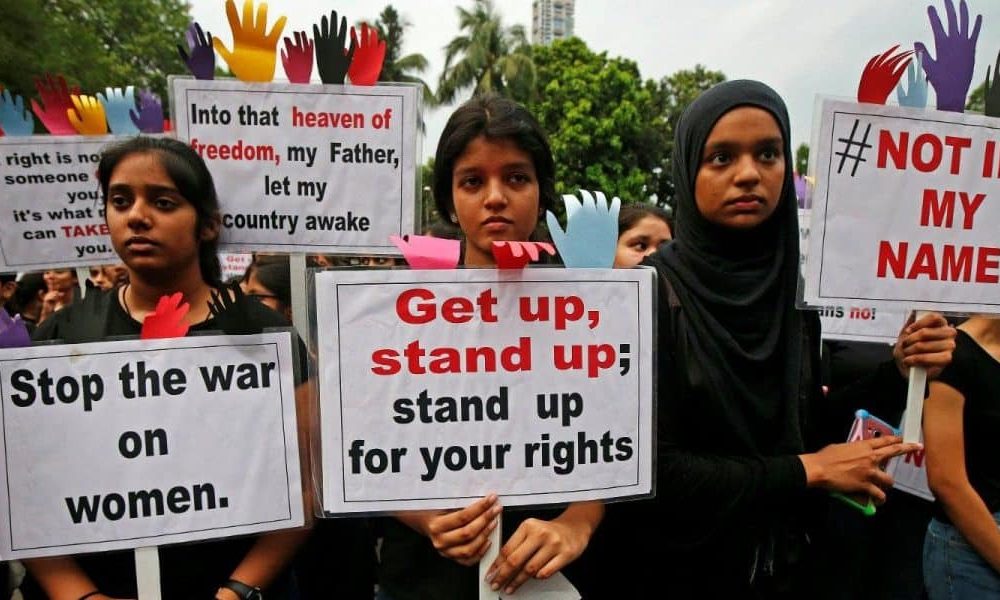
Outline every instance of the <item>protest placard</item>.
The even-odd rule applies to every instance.
[[[112,136],[40,136],[25,137],[0,137],[0,164],[2,168],[0,180],[0,196],[3,200],[3,226],[0,230],[0,270],[37,270],[49,268],[84,266],[118,261],[109,239],[96,174],[101,148],[116,138]]]
[[[819,133],[816,143],[817,186],[814,196],[805,296],[806,303],[819,306],[861,304],[960,312],[1000,312],[1000,201],[1000,121],[982,116],[826,100],[822,103]]]
[[[192,145],[207,162],[220,192],[223,249],[292,252],[398,254],[388,237],[415,232],[416,173],[418,160],[417,109],[418,87],[402,85],[364,87],[326,85],[266,84],[172,78],[171,100],[177,136]]]
[[[296,423],[292,351],[288,332],[235,337],[215,336],[45,346],[0,350],[0,393],[3,433],[2,462],[5,474],[0,480],[3,534],[0,538],[0,557],[7,559],[141,547],[261,532],[303,525],[303,510]]]
[[[881,308],[855,303],[846,305],[829,305],[814,307],[819,313],[821,323],[822,339],[829,340],[894,344],[909,312],[896,308]],[[800,243],[800,252],[804,270],[808,252],[811,213],[811,209],[798,209]]]
[[[338,513],[457,507],[493,491],[509,506],[643,495],[652,493],[653,371],[652,270],[546,269],[503,271],[485,269],[440,271],[326,271],[315,276],[323,467],[323,509]]]

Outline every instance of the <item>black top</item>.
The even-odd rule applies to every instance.
[[[257,536],[248,536],[159,547],[162,595],[165,600],[189,600],[197,598],[213,598],[216,591],[229,577],[256,541]],[[80,343],[100,341],[112,336],[137,336],[141,330],[141,324],[125,312],[118,301],[118,288],[106,291],[90,290],[84,299],[58,311],[42,323],[33,336],[34,341],[59,340],[65,343]],[[118,598],[135,598],[136,594],[134,551],[113,551],[73,556],[103,594]],[[289,326],[284,317],[255,300],[243,297],[242,307],[249,326],[263,328]],[[21,589],[26,600],[40,599],[45,597],[30,576]],[[205,332],[219,329],[214,318],[192,326],[189,332]],[[300,343],[300,362],[307,356]]]
[[[997,434],[1000,430],[1000,363],[963,330],[959,329],[951,364],[940,374],[939,381],[953,387],[964,396],[963,422],[966,468],[968,479],[991,513],[1000,512],[1000,462],[997,458],[996,446]],[[944,522],[950,522],[939,502],[935,504],[935,518]]]

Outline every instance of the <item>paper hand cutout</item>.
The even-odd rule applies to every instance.
[[[991,83],[989,69],[987,69],[987,73],[985,95],[985,107],[984,114],[987,116],[1000,117],[1000,52],[998,52],[997,61],[994,67],[993,74],[993,78]]]
[[[522,269],[530,262],[537,262],[540,257],[540,249],[553,256],[557,253],[552,245],[544,242],[494,241],[492,245],[492,252],[498,269]]]
[[[192,22],[185,35],[188,47],[187,52],[181,45],[177,46],[180,57],[195,78],[201,80],[214,80],[215,62],[215,54],[212,39],[210,32],[204,32],[198,22]]]
[[[429,270],[438,269],[455,269],[460,259],[461,244],[458,240],[454,240],[429,236],[408,235],[403,237],[392,235],[389,239],[402,253],[408,265],[413,269]]]
[[[36,87],[41,97],[41,104],[33,99],[31,103],[33,112],[42,122],[51,135],[76,135],[77,132],[69,120],[67,111],[73,108],[71,95],[80,93],[79,87],[68,88],[63,77],[47,74],[45,79],[36,79]]]
[[[133,86],[128,86],[123,92],[121,88],[106,88],[105,94],[98,93],[97,96],[104,109],[108,125],[112,133],[119,135],[134,135],[139,133],[139,129],[131,119],[130,114],[136,103]]]
[[[281,51],[282,65],[288,80],[293,83],[309,83],[311,77],[313,64],[314,44],[308,37],[307,32],[294,32],[295,42],[294,45],[288,37],[284,37],[285,49]]]
[[[377,82],[383,65],[386,49],[386,42],[378,39],[378,33],[374,27],[369,28],[366,22],[361,25],[361,38],[359,43],[355,28],[351,28],[352,45],[356,47],[353,59],[350,64],[348,74],[351,84],[355,85],[372,86]]]
[[[901,83],[897,84],[897,97],[899,105],[908,107],[921,109],[926,108],[928,87],[925,75],[923,71],[920,55],[916,53],[914,61],[909,64],[907,68],[907,89],[905,92]]]
[[[603,192],[596,191],[597,202],[592,194],[584,189],[579,191],[584,202],[578,201],[575,196],[567,194],[562,196],[566,207],[567,220],[565,234],[556,217],[551,211],[547,211],[547,223],[552,237],[566,267],[571,268],[612,268],[616,251],[618,235],[618,215],[621,203],[618,197],[613,198],[610,207]]]
[[[20,314],[16,315],[12,318],[3,308],[0,308],[0,348],[13,348],[31,346],[31,340],[25,324]]]
[[[924,44],[920,42],[915,43],[916,52],[920,57],[929,82],[935,89],[938,109],[956,112],[964,112],[966,99],[973,75],[975,60],[975,49],[982,22],[982,15],[977,16],[971,35],[969,35],[969,11],[965,0],[960,1],[960,21],[956,16],[953,0],[945,0],[948,22],[948,33],[945,32],[937,12],[933,5],[928,6],[928,13],[934,37],[937,58],[932,58]]]
[[[12,95],[10,90],[4,90],[0,96],[0,127],[7,136],[29,136],[33,134],[35,123],[30,111],[25,108],[23,96],[17,95]]]
[[[241,80],[247,82],[269,82],[273,79],[276,60],[276,47],[287,19],[283,16],[276,21],[270,33],[266,33],[267,13],[267,2],[261,2],[258,7],[255,21],[253,13],[253,0],[244,0],[242,25],[240,22],[234,0],[227,0],[226,5],[227,15],[233,36],[233,51],[229,51],[219,38],[213,38],[213,45],[229,66],[230,70]]]
[[[888,97],[895,87],[905,69],[910,62],[913,51],[907,51],[891,56],[900,46],[897,44],[882,54],[871,57],[864,70],[858,88],[857,98],[858,102],[878,104],[885,104]]]
[[[254,325],[257,321],[250,316],[248,309],[250,300],[243,294],[242,289],[238,284],[230,287],[223,286],[219,291],[212,291],[209,308],[215,322],[215,327],[227,334],[236,335],[245,335],[261,333],[263,329],[258,325]]]
[[[165,295],[160,298],[154,312],[149,314],[144,318],[140,334],[140,339],[154,339],[182,337],[187,334],[190,325],[183,320],[191,307],[187,302],[182,303],[183,297],[181,291],[169,296]]]
[[[332,11],[329,21],[325,15],[321,19],[320,26],[313,24],[315,51],[317,71],[323,83],[334,84],[342,84],[352,62],[356,49],[356,44],[352,41],[350,48],[346,47],[346,41],[348,29],[346,17],[341,17],[339,29],[337,25],[338,12]]]
[[[108,133],[108,126],[103,105],[94,96],[73,94],[71,98],[74,108],[66,110],[69,121],[77,132],[82,135],[103,135]]]
[[[163,133],[165,126],[165,122],[161,102],[157,96],[149,90],[140,90],[138,94],[138,100],[137,104],[138,112],[134,110],[130,110],[130,117],[134,125],[143,133]]]

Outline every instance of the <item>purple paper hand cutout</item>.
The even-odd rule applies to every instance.
[[[142,133],[162,133],[164,129],[164,119],[162,105],[158,97],[149,90],[140,90],[138,93],[138,112],[134,111],[130,111],[130,115],[133,122],[139,129]]]
[[[366,22],[361,25],[361,38],[359,42],[355,28],[351,28],[352,43],[356,48],[353,59],[348,70],[348,74],[351,84],[355,85],[372,86],[377,82],[383,65],[386,48],[386,42],[378,39],[378,31],[374,28],[369,28]]]
[[[857,97],[858,102],[878,104],[884,105],[889,95],[893,90],[912,59],[913,51],[907,51],[891,56],[900,46],[897,44],[882,54],[871,57],[864,70],[859,85]]]
[[[945,32],[937,12],[933,5],[928,7],[928,13],[935,40],[936,58],[932,58],[925,45],[919,41],[915,45],[916,51],[920,55],[927,79],[934,88],[937,96],[937,109],[955,112],[964,112],[967,94],[971,84],[975,63],[975,49],[982,22],[982,15],[977,16],[971,35],[969,33],[969,11],[965,0],[960,1],[960,20],[956,16],[953,0],[945,0],[948,22],[948,33]]]
[[[215,60],[215,53],[210,32],[204,32],[198,22],[192,22],[185,35],[190,54],[181,45],[177,46],[179,55],[195,78],[202,80],[214,80]]]
[[[9,315],[3,308],[0,308],[0,348],[12,348],[30,346],[31,340],[25,324],[20,314],[16,315],[12,318]]]
[[[34,113],[52,135],[77,135],[76,131],[68,118],[67,111],[73,107],[71,95],[80,95],[79,87],[68,88],[65,80],[62,75],[56,76],[48,73],[44,79],[36,79],[36,87],[41,97],[41,104],[33,98],[31,105]]]
[[[309,38],[306,31],[294,32],[295,40],[294,45],[289,37],[284,38],[285,47],[281,52],[282,65],[289,81],[293,83],[309,83],[311,76],[313,64],[314,44]]]

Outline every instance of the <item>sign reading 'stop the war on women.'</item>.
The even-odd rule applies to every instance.
[[[817,146],[816,191],[814,196],[805,299],[811,305],[839,305],[862,301],[868,304],[960,312],[1000,313],[1000,119],[955,113],[829,101],[823,103]]]
[[[418,139],[418,87],[405,85],[356,86],[265,84],[173,78],[170,85],[177,137],[189,143],[207,161],[221,195],[223,247],[234,250],[384,254],[399,254],[388,236],[414,233]]]

